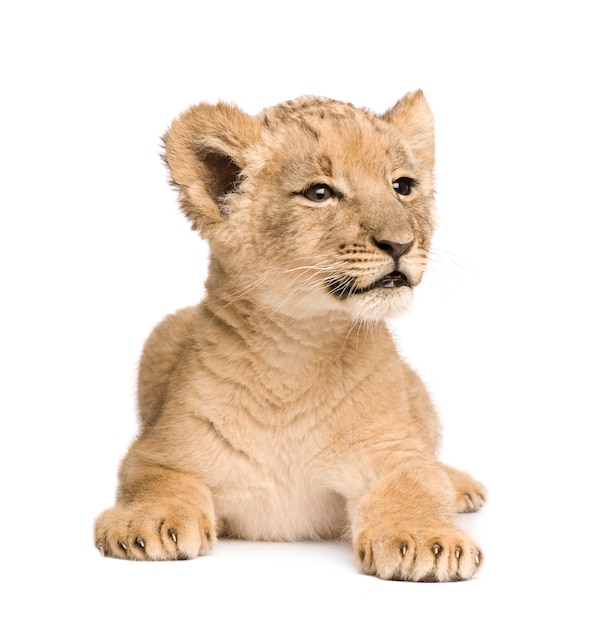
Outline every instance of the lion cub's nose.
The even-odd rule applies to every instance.
[[[375,245],[381,249],[389,254],[394,260],[396,262],[405,254],[410,250],[413,244],[413,240],[407,243],[401,243],[385,240],[381,240],[379,241],[375,240]]]

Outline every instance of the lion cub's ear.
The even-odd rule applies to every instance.
[[[435,162],[434,149],[434,121],[432,113],[422,91],[418,90],[407,94],[385,113],[380,117],[395,126],[418,158],[422,160],[425,165],[432,168]]]
[[[237,184],[241,171],[245,166],[245,155],[248,147],[254,143],[260,135],[260,127],[256,120],[233,105],[221,102],[216,105],[203,103],[192,107],[174,120],[164,137],[165,157],[174,183],[179,186],[181,207],[192,223],[192,228],[205,236],[213,225],[223,219],[225,211],[223,199]]]

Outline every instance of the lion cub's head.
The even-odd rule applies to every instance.
[[[433,118],[421,91],[408,94],[382,116],[327,98],[305,97],[270,108],[253,117],[230,104],[200,104],[189,109],[172,123],[165,137],[166,157],[174,183],[179,187],[181,206],[196,230],[210,241],[211,263],[208,290],[220,298],[244,298],[273,312],[295,317],[311,317],[338,311],[360,320],[375,320],[404,311],[411,301],[411,288],[421,281],[432,233],[434,144]]]

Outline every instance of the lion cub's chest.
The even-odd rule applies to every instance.
[[[324,329],[312,329],[306,338],[289,334],[267,322],[265,329],[268,345],[261,347],[261,336],[246,342],[232,332],[208,351],[204,370],[197,373],[198,409],[214,426],[213,453],[206,462],[207,483],[212,489],[218,519],[223,522],[226,534],[251,539],[290,540],[336,536],[345,531],[345,502],[333,488],[340,455],[351,454],[348,441],[380,408],[398,413],[398,399],[390,399],[401,385],[398,380],[398,370],[391,361],[398,356],[383,334],[374,342],[361,335],[353,345],[341,334],[333,346],[316,344]],[[393,394],[383,393],[388,384]],[[215,348],[223,345],[222,353]]]
[[[250,381],[247,387],[241,380],[232,384],[225,379],[226,392],[232,399],[230,406],[217,406],[216,416],[223,416],[215,422],[215,428],[224,441],[222,452],[214,469],[213,493],[218,518],[223,521],[225,534],[250,539],[292,540],[335,537],[345,532],[345,506],[342,497],[333,490],[334,454],[331,449],[339,431],[354,418],[353,394],[327,373],[324,384],[311,378],[301,391],[296,386],[288,384],[268,388],[259,381]]]

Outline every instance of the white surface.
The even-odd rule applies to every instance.
[[[170,623],[255,624],[429,623],[478,624],[608,623],[605,506],[608,494],[608,247],[608,42],[605,13],[599,2],[378,2],[366,8],[354,3],[312,1],[296,5],[255,2],[5,3],[0,11],[1,96],[0,105],[2,321],[0,360],[2,371],[2,603],[6,624]],[[461,519],[485,549],[486,565],[473,582],[441,585],[385,582],[357,574],[349,547],[332,544],[259,544],[222,541],[209,556],[191,562],[144,564],[101,559],[91,544],[92,519],[112,502],[117,464],[135,433],[134,374],[141,344],[152,326],[165,314],[200,298],[207,252],[179,212],[158,154],[161,135],[174,115],[199,100],[233,100],[250,112],[305,93],[324,94],[383,112],[405,92],[423,87],[437,118],[439,232],[434,263],[417,293],[414,313],[394,325],[402,348],[430,385],[446,427],[443,460],[466,469],[489,486],[491,498],[484,512]]]

